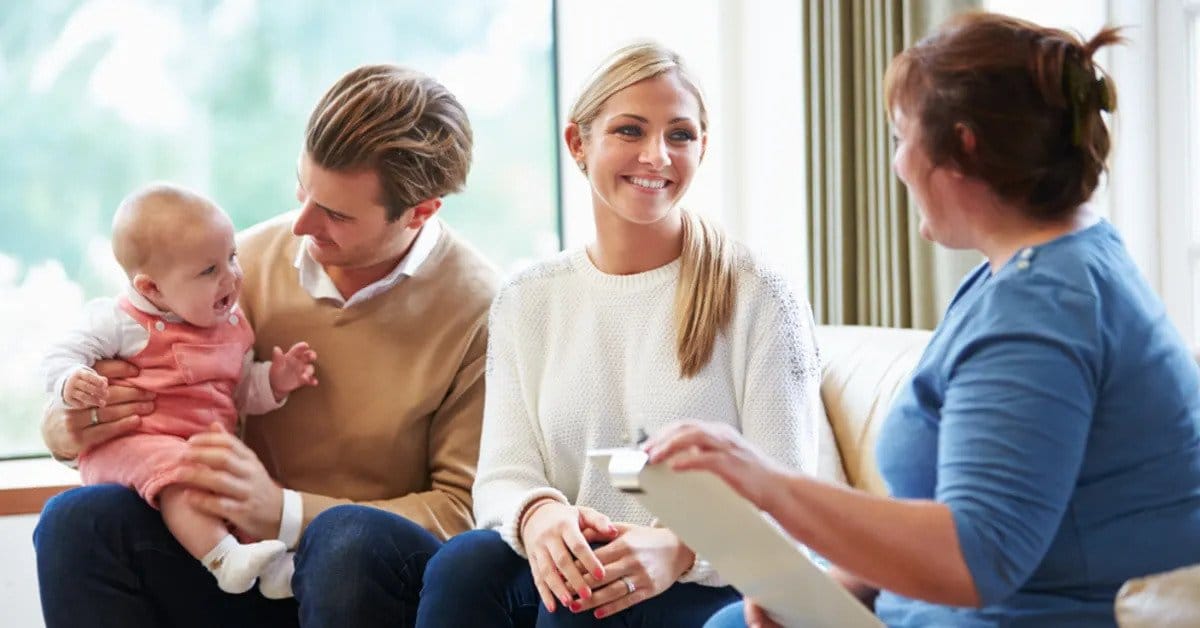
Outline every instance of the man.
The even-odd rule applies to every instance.
[[[48,627],[86,625],[139,626],[411,625],[426,560],[446,538],[471,527],[471,494],[482,414],[487,312],[497,279],[490,265],[435,218],[443,196],[461,190],[469,168],[473,136],[464,109],[444,87],[420,73],[393,66],[366,66],[349,73],[332,86],[311,114],[297,170],[298,211],[251,228],[240,237],[239,254],[246,276],[241,307],[254,328],[258,356],[303,339],[318,353],[318,386],[295,392],[281,410],[247,421],[243,440],[217,430],[191,438],[186,461],[197,463],[186,477],[195,505],[226,520],[245,538],[279,539],[295,550],[294,600],[267,600],[255,590],[235,597],[218,591],[214,579],[169,536],[159,514],[122,486],[89,486],[68,491],[48,502],[34,535],[44,616]],[[42,429],[47,445],[57,458],[74,459],[81,450],[135,429],[154,402],[135,388],[111,386],[108,405],[98,410],[47,413]],[[133,375],[130,365],[108,362],[96,368],[111,379]]]

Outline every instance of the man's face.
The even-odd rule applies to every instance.
[[[386,209],[382,203],[382,190],[377,173],[372,169],[342,172],[325,169],[317,165],[305,151],[298,160],[296,197],[300,205],[300,213],[293,226],[294,235],[305,236],[305,245],[312,258],[324,267],[339,267],[349,269],[365,268],[395,259],[403,253],[410,239],[405,236],[408,215],[388,223]]]

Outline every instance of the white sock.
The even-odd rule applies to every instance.
[[[202,562],[216,578],[220,589],[226,592],[238,594],[245,592],[252,588],[256,580],[268,563],[286,551],[286,546],[279,540],[270,540],[247,544],[239,544],[232,535],[227,535],[207,554],[202,558]]]
[[[266,599],[283,599],[293,597],[291,581],[295,571],[294,562],[295,552],[287,552],[278,556],[264,568],[259,581],[259,591]]]

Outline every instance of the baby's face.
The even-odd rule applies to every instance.
[[[216,214],[211,218],[180,226],[180,236],[170,244],[170,260],[154,279],[161,293],[161,305],[191,324],[201,327],[208,327],[227,320],[240,294],[243,274],[236,257],[233,226],[223,214]]]

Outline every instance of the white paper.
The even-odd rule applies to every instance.
[[[853,596],[810,560],[807,550],[793,539],[768,516],[736,493],[715,475],[707,472],[675,472],[662,465],[646,465],[647,457],[643,451],[630,449],[606,449],[588,451],[599,467],[608,469],[611,481],[616,488],[632,494],[665,526],[671,529],[744,595],[752,598],[777,622],[784,626],[810,628],[880,628],[884,625]]]

